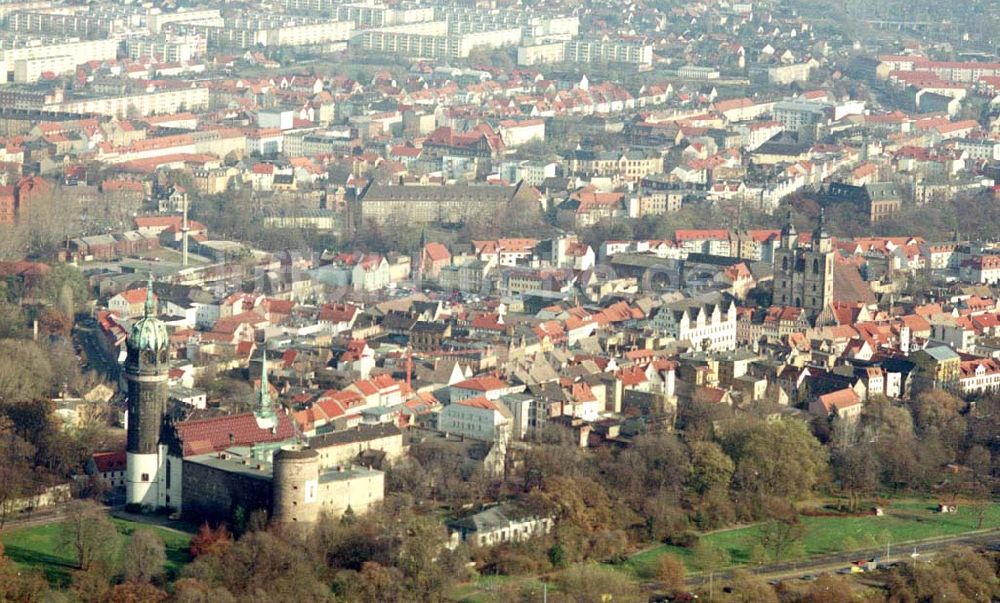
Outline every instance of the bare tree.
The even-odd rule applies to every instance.
[[[138,528],[130,537],[125,547],[125,577],[128,581],[138,583],[149,583],[163,575],[166,559],[164,543],[157,533],[149,528]]]
[[[100,505],[91,501],[72,501],[67,508],[67,520],[60,534],[62,544],[71,550],[74,554],[78,568],[84,571],[96,570],[111,573],[116,565],[121,547],[121,539],[114,524],[108,517]]]
[[[33,494],[34,475],[31,461],[35,453],[35,448],[30,444],[9,430],[4,430],[0,425],[0,531],[4,526],[6,521],[22,498]]]

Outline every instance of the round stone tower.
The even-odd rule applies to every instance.
[[[147,285],[147,293],[144,316],[133,325],[126,342],[127,354],[124,373],[128,384],[128,411],[126,483],[126,504],[152,508],[164,506],[163,496],[165,492],[160,493],[161,461],[161,435],[168,396],[169,365],[168,360],[169,339],[166,324],[155,317],[155,308],[151,278]]]
[[[319,455],[315,450],[296,444],[281,447],[273,456],[272,502],[272,520],[281,523],[312,523],[318,519],[320,509],[319,492]]]

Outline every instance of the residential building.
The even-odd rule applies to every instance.
[[[512,413],[499,401],[480,396],[454,401],[443,408],[438,417],[438,430],[445,433],[469,438],[474,440],[491,441],[504,438],[509,438],[512,426]]]

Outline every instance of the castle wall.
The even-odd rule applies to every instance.
[[[183,473],[182,486],[184,494],[183,505],[184,516],[193,520],[231,520],[237,507],[242,507],[248,517],[253,510],[262,509],[271,512],[272,489],[270,468],[256,474],[252,465],[246,466],[245,470],[235,471],[213,466],[207,462],[184,459],[183,464]]]

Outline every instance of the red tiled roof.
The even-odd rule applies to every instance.
[[[126,466],[126,451],[108,451],[106,452],[98,452],[93,454],[92,458],[96,466],[97,471],[101,473],[124,470]]]
[[[248,412],[235,415],[188,421],[177,423],[175,429],[183,447],[183,456],[219,451],[231,446],[244,446],[264,442],[272,442],[288,439],[294,436],[294,429],[290,417],[281,411],[277,416],[277,425],[274,432],[269,429],[260,427],[254,414]]]
[[[451,256],[447,248],[442,243],[430,242],[425,247],[425,252],[428,258],[435,262],[448,260]]]
[[[499,409],[495,402],[491,401],[484,397],[474,397],[455,402],[459,405],[496,411]]]
[[[119,294],[128,304],[137,304],[142,303],[146,300],[147,294],[147,289],[143,287],[141,288],[133,289],[124,291]]]
[[[841,390],[836,391],[820,396],[818,400],[819,402],[827,412],[831,412],[854,406],[862,403],[854,389],[846,388]]]
[[[469,379],[455,384],[455,387],[476,391],[492,391],[507,388],[509,384],[495,377],[486,376]]]
[[[333,304],[325,304],[321,309],[318,316],[318,320],[334,323],[349,322],[355,317],[360,310],[357,306],[346,304]]]

